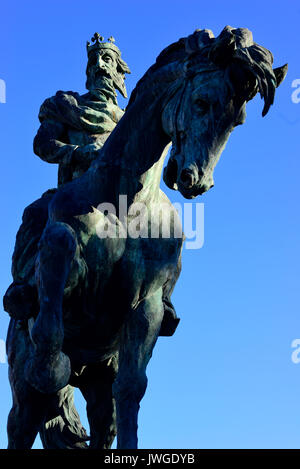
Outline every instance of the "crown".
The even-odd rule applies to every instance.
[[[96,32],[92,38],[91,37],[91,41],[95,44],[91,44],[88,40],[86,45],[88,57],[91,52],[95,50],[105,49],[109,49],[113,50],[118,56],[122,55],[118,47],[114,44],[115,40],[111,35],[108,39],[108,42],[101,42],[104,41],[104,37],[99,35],[100,34]]]

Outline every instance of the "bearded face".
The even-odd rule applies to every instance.
[[[120,69],[118,55],[113,50],[106,48],[96,50],[90,53],[87,68],[87,79],[86,86],[88,90],[96,89],[105,91],[105,89],[109,90],[116,89],[125,97],[127,96],[124,80],[124,74]]]

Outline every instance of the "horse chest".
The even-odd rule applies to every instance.
[[[116,235],[100,238],[97,228],[101,214],[94,212],[93,218],[89,217],[89,225],[85,219],[85,225],[91,228],[86,232],[81,232],[79,237],[80,241],[82,256],[87,267],[88,289],[88,294],[93,296],[96,302],[102,303],[102,298],[107,297],[107,292],[117,291],[121,302],[125,309],[132,307],[164,285],[166,278],[170,277],[177,267],[182,245],[182,238],[175,238],[171,236],[165,238],[141,237],[122,236],[121,230],[117,230]]]
[[[181,250],[182,240],[173,238],[165,239],[147,239],[139,238],[135,240],[127,239],[126,248],[120,262],[120,271],[122,284],[124,285],[127,296],[131,306],[132,307],[144,299],[150,296],[159,288],[163,286],[167,278],[169,278],[177,268],[179,258]]]

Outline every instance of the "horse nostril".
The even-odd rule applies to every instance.
[[[192,171],[188,169],[184,169],[181,173],[180,179],[185,188],[191,188],[194,184],[195,179]]]

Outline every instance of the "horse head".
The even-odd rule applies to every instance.
[[[234,29],[227,25],[216,39],[210,30],[197,30],[191,35],[170,46],[161,53],[156,62],[165,61],[169,57],[180,78],[180,85],[167,102],[162,115],[162,123],[164,130],[172,140],[172,148],[170,157],[164,172],[164,180],[168,187],[180,191],[185,198],[192,198],[205,192],[213,186],[213,171],[231,133],[236,126],[244,123],[246,115],[245,109],[247,101],[251,100],[258,91],[264,100],[263,116],[265,116],[273,103],[276,89],[285,77],[288,65],[272,69],[273,57],[270,51],[253,42],[252,33],[246,29]],[[174,64],[176,56],[180,58],[175,68]]]

